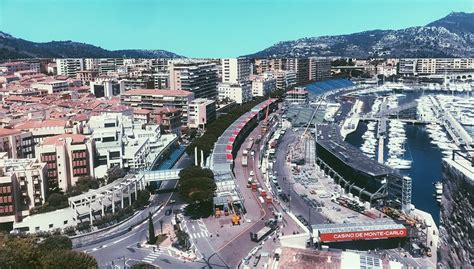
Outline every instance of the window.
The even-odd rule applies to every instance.
[[[65,225],[69,222],[66,220],[62,223]]]
[[[49,224],[49,228],[53,228],[53,224]]]
[[[34,230],[39,231],[40,229],[40,227],[38,226],[34,228],[36,229]]]

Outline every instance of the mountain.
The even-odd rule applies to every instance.
[[[296,40],[281,42],[247,57],[256,58],[300,57],[319,56],[339,56],[360,58],[381,57],[474,57],[474,13],[459,13],[452,13],[445,17],[424,26],[414,27],[398,30],[374,30],[344,35],[304,38]]]
[[[11,35],[0,31],[0,60],[5,59],[32,58],[78,58],[82,57],[86,58],[119,58],[123,57],[132,58],[183,58],[181,56],[171,52],[163,50],[142,50],[132,49],[111,51],[92,45],[84,43],[69,41],[54,41],[42,43],[33,42],[11,36]]]

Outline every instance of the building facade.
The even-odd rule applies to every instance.
[[[222,83],[234,84],[238,84],[243,83],[249,80],[251,73],[251,64],[249,58],[225,58],[221,60],[222,78]]]
[[[57,187],[62,190],[66,191],[77,182],[80,177],[94,176],[93,166],[94,156],[92,140],[88,139],[86,136],[78,134],[62,134],[44,139],[41,143],[36,146],[36,153],[41,162],[46,163],[48,169],[47,178],[49,188]]]
[[[218,87],[218,96],[219,100],[229,99],[236,102],[236,103],[241,104],[246,102],[252,99],[252,86],[250,83],[240,84],[233,84],[221,83]]]
[[[199,98],[192,101],[189,105],[189,112],[188,127],[192,128],[196,128],[205,127],[206,124],[211,122],[216,119],[216,102],[213,100]]]
[[[32,158],[35,156],[34,147],[34,140],[31,132],[27,131],[23,131],[16,129],[10,129],[0,128],[0,153],[5,152],[9,158]]]
[[[80,71],[84,70],[84,60],[80,58],[66,58],[64,59],[56,59],[57,74],[60,75],[68,76],[72,76],[76,77],[77,76],[77,72]]]
[[[314,81],[319,81],[329,79],[331,78],[331,60],[328,58],[316,57],[313,57],[309,58],[309,80]]]
[[[171,90],[185,90],[194,93],[195,98],[199,98],[216,99],[217,95],[218,75],[216,64],[205,61],[179,60],[176,60],[171,62],[169,70],[170,76],[169,84]]]

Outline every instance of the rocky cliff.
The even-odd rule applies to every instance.
[[[439,229],[440,237],[440,244],[438,250],[438,268],[474,268],[474,208],[474,179],[468,177],[458,169],[447,162],[443,160],[443,195],[441,207],[441,225]]]

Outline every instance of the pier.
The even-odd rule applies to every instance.
[[[380,164],[383,164],[384,162],[384,136],[380,136],[379,139],[378,150],[378,154],[377,159]]]

